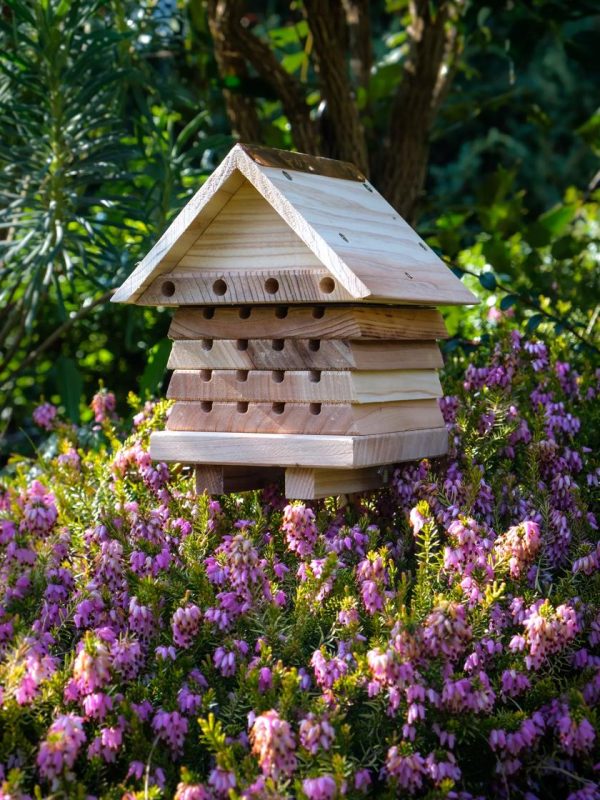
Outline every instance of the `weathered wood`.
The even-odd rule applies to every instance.
[[[300,435],[160,431],[152,434],[150,441],[150,452],[153,459],[168,462],[212,464],[233,464],[282,467],[357,468],[397,463],[420,458],[441,456],[447,452],[447,432],[445,428],[389,433],[381,435],[364,436]]]
[[[172,271],[247,179],[313,254],[336,282],[355,299],[424,305],[445,304],[467,304],[478,302],[474,296],[369,183],[259,165],[237,145],[174,221],[155,246],[114,296],[114,302],[137,302],[148,285],[160,275]]]
[[[396,403],[357,405],[342,404],[260,403],[230,403],[177,401],[171,409],[167,423],[167,431],[205,431],[314,434],[328,434],[366,435],[378,433],[426,429],[444,426],[443,419],[436,400],[422,400]]]
[[[253,161],[262,166],[276,167],[282,169],[325,175],[331,177],[364,182],[366,178],[354,164],[338,160],[254,145],[242,144],[238,145]]]
[[[287,370],[313,369],[330,370],[435,369],[443,366],[443,360],[437,342],[419,341],[320,340],[319,350],[311,349],[312,340],[302,339],[286,339],[282,350],[274,350],[270,340],[248,340],[246,350],[239,350],[237,340],[215,340],[211,341],[209,350],[207,340],[174,340],[168,364],[168,369],[208,369]]]
[[[172,399],[194,401],[210,400],[215,401],[283,402],[298,403],[381,403],[439,398],[443,393],[436,371],[421,370],[352,372],[348,371],[289,371],[205,370],[177,370],[173,375],[166,395]]]
[[[288,468],[285,472],[285,497],[290,499],[312,500],[342,494],[351,494],[379,488],[385,483],[385,468],[370,467],[359,469],[328,469]]]
[[[298,269],[292,270],[255,270],[246,272],[227,270],[220,271],[208,270],[183,272],[179,269],[160,276],[140,297],[140,304],[169,306],[213,304],[228,305],[241,303],[270,304],[274,302],[293,303],[348,302],[352,297],[321,269]]]
[[[447,333],[441,313],[433,309],[419,308],[398,308],[382,306],[286,306],[203,308],[177,308],[168,335],[173,339],[273,339],[277,340],[301,338],[316,339],[425,340],[445,338]]]

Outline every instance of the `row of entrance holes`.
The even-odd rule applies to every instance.
[[[274,351],[282,351],[285,346],[285,339],[273,339],[271,342],[271,346]],[[320,351],[321,342],[317,339],[312,339],[308,341],[308,347],[310,351],[315,352]],[[238,351],[246,351],[248,348],[248,339],[238,339],[235,346]],[[201,339],[201,348],[209,352],[212,348],[214,339]]]
[[[272,380],[276,383],[282,383],[285,379],[285,370],[274,370],[270,372]],[[236,380],[239,382],[246,382],[250,371],[241,369],[236,371]],[[311,370],[309,373],[309,381],[315,383],[319,383],[321,379],[321,370]],[[200,378],[206,382],[210,382],[212,378],[213,370],[209,369],[204,369],[200,371]]]
[[[335,282],[331,277],[325,276],[319,282],[319,288],[322,293],[327,295],[332,294],[336,288]],[[216,279],[212,285],[212,290],[215,296],[222,297],[228,292],[228,285],[224,279]],[[280,288],[279,281],[273,277],[265,279],[264,286],[265,292],[270,295],[276,295]],[[175,283],[171,280],[165,280],[161,286],[161,291],[164,297],[173,297],[176,291]],[[339,235],[347,241],[346,237],[341,234]]]
[[[282,415],[285,410],[286,403],[282,402],[273,402],[271,408],[273,413],[277,415]],[[310,403],[308,406],[310,414],[317,416],[321,414],[322,408],[322,403]],[[250,404],[246,401],[241,401],[236,404],[236,410],[240,413],[247,413]],[[213,408],[213,401],[202,401],[200,404],[202,411],[209,414]]]
[[[284,319],[288,316],[289,310],[289,306],[278,306],[274,308],[274,316],[278,319]],[[238,310],[239,319],[250,319],[253,310],[251,306],[241,306]],[[323,306],[316,306],[312,308],[312,315],[314,319],[322,319],[325,315],[327,309]],[[202,314],[203,318],[208,320],[214,318],[215,314],[219,309],[212,307],[206,307],[202,309]]]

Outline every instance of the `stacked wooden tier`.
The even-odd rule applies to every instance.
[[[168,367],[174,370],[167,396],[175,400],[165,431],[152,434],[151,453],[154,459],[196,464],[197,490],[212,493],[258,488],[284,473],[286,497],[307,499],[366,490],[382,484],[381,467],[416,458],[439,456],[447,451],[447,434],[437,402],[442,393],[436,369],[443,363],[436,340],[447,335],[442,317],[436,310],[426,308],[361,305],[295,306],[181,307],[176,312],[169,334],[174,341]]]

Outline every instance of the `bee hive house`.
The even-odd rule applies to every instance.
[[[173,345],[168,367],[174,370],[167,395],[175,401],[165,430],[151,435],[152,458],[195,465],[197,490],[211,493],[256,488],[284,473],[286,497],[308,499],[375,488],[382,483],[382,466],[446,453],[448,436],[437,404],[442,392],[436,369],[443,363],[436,341],[447,334],[436,305],[471,304],[478,301],[352,164],[237,144],[114,296],[112,301],[176,307],[169,334]]]

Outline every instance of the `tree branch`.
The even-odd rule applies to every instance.
[[[231,40],[241,56],[247,60],[264,80],[269,83],[280,100],[285,114],[290,122],[294,143],[299,151],[314,155],[320,155],[318,131],[314,122],[310,117],[310,109],[306,102],[305,92],[301,83],[284,69],[269,46],[241,24],[239,19],[231,20],[232,24],[230,31]]]
[[[403,78],[392,105],[386,145],[377,167],[377,180],[388,200],[404,216],[411,220],[425,180],[429,146],[429,136],[435,112],[448,88],[453,73],[451,63],[460,45],[455,20],[465,6],[463,0],[441,0],[433,17],[429,0],[410,0],[409,7],[411,21],[407,32],[410,40],[410,51],[406,61]]]
[[[368,174],[368,157],[365,136],[353,95],[346,64],[344,35],[346,30],[344,11],[339,0],[329,0],[325,3],[315,0],[303,0],[308,23],[314,42],[315,67],[319,77],[322,96],[327,105],[327,119],[331,127],[331,136],[327,155],[354,163],[363,173]]]
[[[373,59],[371,35],[371,27],[369,13],[369,0],[342,0],[349,36],[349,47],[351,55],[351,67],[358,85],[366,89],[369,83]]]
[[[215,57],[222,80],[231,77],[243,79],[247,76],[247,69],[244,57],[231,45],[231,33],[239,23],[242,13],[240,0],[206,0],[208,22],[215,49]],[[227,112],[233,132],[240,140],[251,143],[260,141],[260,124],[254,100],[224,86],[223,91]]]

